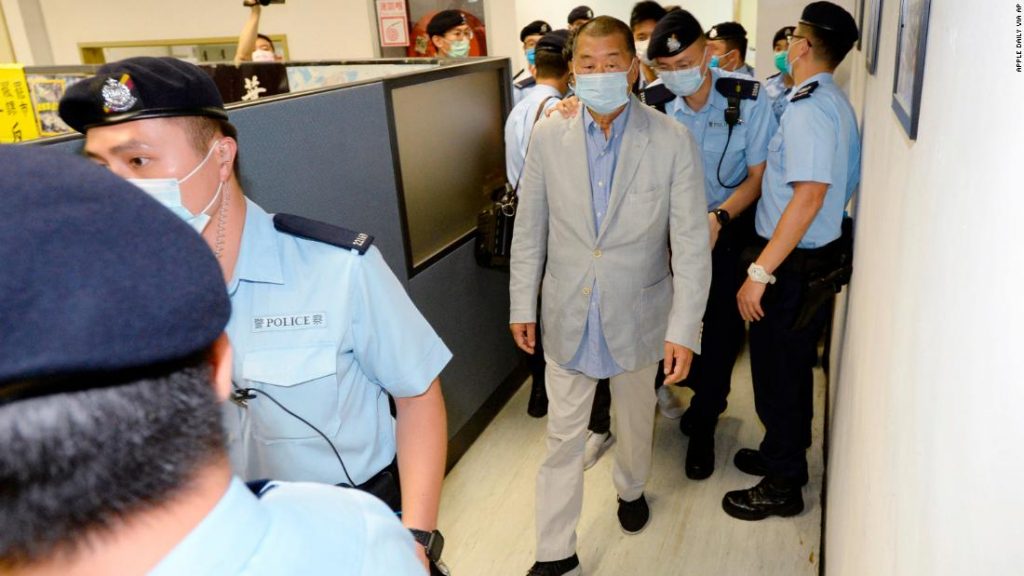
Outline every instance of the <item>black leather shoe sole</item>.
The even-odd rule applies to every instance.
[[[715,448],[713,434],[710,438],[703,436],[691,436],[686,456],[685,465],[685,470],[687,477],[693,480],[701,480],[706,479],[713,474],[715,466]]]

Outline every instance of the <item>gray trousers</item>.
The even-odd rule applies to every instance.
[[[575,553],[577,540],[576,529],[582,509],[584,444],[597,381],[581,373],[564,368],[548,358],[546,372],[546,387],[549,400],[547,427],[547,454],[538,474],[536,490],[537,561],[553,561],[571,556]],[[659,366],[655,365],[612,377],[610,383],[612,403],[615,407],[614,430],[617,438],[613,479],[618,495],[624,501],[634,501],[642,495],[651,467],[653,434],[656,400],[655,389],[650,385]]]

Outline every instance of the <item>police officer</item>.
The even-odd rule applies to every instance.
[[[759,450],[740,450],[734,461],[743,472],[766,476],[756,487],[727,493],[723,501],[724,510],[733,517],[750,520],[799,514],[803,508],[801,488],[808,480],[806,453],[811,437],[813,370],[817,345],[830,309],[811,297],[841,259],[843,210],[859,181],[860,145],[855,114],[846,96],[836,85],[832,74],[859,37],[854,19],[847,11],[832,3],[822,1],[808,4],[789,43],[787,65],[796,84],[780,128],[770,143],[763,194],[756,211],[756,230],[761,244],[753,251],[747,277],[736,298],[742,318],[750,322],[750,351],[756,410],[766,430]]]
[[[433,540],[447,445],[445,410],[438,375],[452,356],[411,302],[368,236],[290,215],[272,216],[244,197],[237,171],[237,132],[228,121],[221,98],[209,76],[198,67],[170,58],[134,58],[102,66],[96,76],[74,85],[60,102],[60,114],[66,123],[85,134],[85,154],[145,190],[193,226],[210,245],[221,264],[234,310],[226,330],[234,347],[235,391],[225,417],[234,470],[247,481],[265,478],[358,486],[377,495],[401,512],[403,521],[426,546]],[[389,395],[396,401],[397,424],[389,412]]]
[[[781,28],[773,37],[774,60],[778,73],[767,78],[764,87],[771,103],[776,120],[780,120],[782,115],[789,101],[788,97],[792,90],[793,80],[789,74],[786,62],[789,44],[788,39],[795,31],[795,27],[789,27]]]
[[[642,72],[638,84],[638,94],[658,79],[653,67],[653,63],[647,58],[647,50],[655,24],[665,16],[666,11],[658,2],[647,0],[636,3],[632,9],[630,19],[630,27],[633,35],[638,57],[640,58]]]
[[[218,263],[200,237],[165,208],[122,179],[72,154],[44,148],[0,148],[0,171],[4,176],[4,209],[0,216],[0,257],[4,271],[0,286],[0,440],[0,515],[6,528],[0,539],[0,565],[4,574],[249,574],[423,574],[411,536],[383,503],[361,492],[326,485],[273,482],[258,496],[230,473],[220,407],[231,391],[231,350],[223,331],[231,311]]]
[[[575,31],[594,18],[594,13],[592,9],[585,5],[581,5],[571,10],[567,18],[567,22],[570,31]]]
[[[520,38],[527,63],[527,67],[519,71],[513,78],[513,106],[519,103],[528,92],[536,85],[535,70],[535,56],[537,43],[543,36],[552,30],[548,23],[538,20],[529,24],[521,30]]]
[[[737,272],[740,254],[749,242],[753,232],[753,216],[751,208],[760,196],[769,140],[777,126],[758,83],[746,76],[710,66],[711,52],[699,23],[691,13],[680,9],[665,16],[654,29],[648,53],[665,85],[675,97],[665,105],[664,112],[685,125],[701,146],[712,253],[712,284],[704,319],[702,354],[694,358],[690,374],[685,383],[695,390],[689,409],[680,421],[682,430],[690,436],[685,465],[686,475],[692,479],[705,479],[713,473],[715,461],[714,434],[718,417],[726,409],[732,371],[745,336],[745,329],[735,304],[735,295],[742,279]]]
[[[465,15],[459,10],[450,9],[438,12],[429,22],[427,28],[427,33],[436,50],[438,56],[442,58],[463,58],[470,55],[470,44],[473,37],[473,32],[466,19]]]
[[[738,22],[725,22],[716,25],[707,32],[707,42],[711,56],[711,67],[733,72],[738,72],[751,78],[755,77],[755,69],[748,65],[745,60],[748,46],[747,30]]]

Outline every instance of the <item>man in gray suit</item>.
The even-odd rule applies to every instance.
[[[618,495],[618,518],[625,533],[636,534],[647,525],[650,514],[643,492],[650,469],[656,397],[651,383],[660,359],[665,358],[666,385],[685,379],[694,353],[699,353],[701,325],[710,282],[710,257],[703,175],[698,147],[685,127],[639,102],[628,94],[640,68],[629,26],[613,18],[600,16],[579,29],[574,49],[575,90],[585,110],[571,120],[554,115],[536,126],[521,182],[520,201],[512,249],[510,327],[518,346],[532,355],[536,337],[536,294],[543,274],[543,310],[549,404],[547,435],[548,452],[537,478],[537,561],[528,573],[539,576],[580,574],[575,531],[582,507],[584,438],[597,379],[610,377],[619,440],[613,477]]]

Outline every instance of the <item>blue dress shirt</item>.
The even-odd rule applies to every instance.
[[[266,576],[287,574],[353,576],[387,575],[401,576],[426,574],[415,554],[415,544],[411,534],[382,502],[367,494],[354,490],[316,484],[275,482],[267,485],[259,499],[236,477],[214,508],[148,575],[153,576],[207,575],[226,576],[239,575]]]
[[[764,90],[760,91],[756,100],[745,99],[740,101],[741,117],[742,121],[734,127],[731,139],[724,115],[729,101],[713,87],[719,78],[738,78],[749,80],[746,76],[714,68],[710,70],[712,87],[708,100],[700,111],[693,111],[680,96],[666,104],[666,113],[686,126],[700,145],[705,179],[705,189],[708,211],[715,210],[731,196],[734,190],[720,185],[718,175],[719,164],[721,160],[721,181],[730,186],[744,180],[749,168],[765,162],[767,158],[768,143],[778,126],[772,114]]]
[[[335,246],[277,232],[270,215],[249,200],[235,277],[228,287],[233,311],[226,330],[234,351],[234,381],[238,387],[260,390],[309,423],[302,422],[261,394],[247,401],[245,408],[231,402],[224,403],[228,444],[235,473],[247,481],[265,479],[349,484],[334,450],[339,452],[352,482],[359,485],[390,464],[396,456],[395,423],[389,408],[388,395],[400,398],[422,395],[453,356],[410,300],[402,286],[373,245],[364,255]],[[331,440],[333,448],[317,431]]]
[[[801,182],[814,182],[828,185],[824,204],[798,245],[802,250],[825,246],[840,237],[844,209],[860,180],[860,137],[855,113],[846,96],[835,83],[832,74],[821,73],[794,87],[790,102],[783,115],[780,128],[769,144],[769,155],[763,183],[763,193],[757,207],[756,229],[761,238],[770,239],[794,193],[793,184]],[[813,82],[820,84],[809,97],[792,101],[802,88]]]
[[[612,183],[631,104],[627,104],[625,110],[613,121],[608,139],[584,106],[582,112],[589,171],[595,229],[599,231],[609,208]],[[608,378],[625,372],[613,359],[604,336],[600,312],[600,291],[595,279],[590,298],[588,316],[580,346],[574,357],[566,367],[596,379]]]

